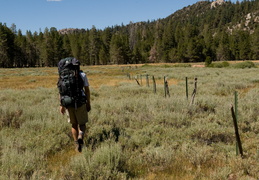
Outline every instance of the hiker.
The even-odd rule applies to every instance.
[[[88,121],[88,113],[91,109],[90,98],[90,93],[88,80],[86,74],[80,70],[80,63],[77,59],[72,57],[67,57],[69,58],[62,59],[58,64],[59,75],[59,79],[57,85],[59,90],[60,98],[60,113],[63,114],[67,113],[69,117],[69,121],[72,125],[72,134],[76,147],[76,151],[81,152],[83,144],[84,144],[83,139],[85,135],[86,131],[86,124]]]

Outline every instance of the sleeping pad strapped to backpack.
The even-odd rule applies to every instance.
[[[58,65],[59,79],[57,84],[59,91],[60,95],[60,99],[61,105],[67,108],[68,107],[75,107],[75,108],[79,107],[83,104],[85,104],[86,100],[85,95],[84,97],[82,93],[83,89],[83,82],[82,78],[80,74],[80,64],[78,60],[72,57],[67,57],[69,58],[61,59]]]

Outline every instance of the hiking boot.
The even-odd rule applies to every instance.
[[[82,152],[82,146],[79,142],[78,144],[78,141],[75,141],[75,150],[78,152]]]
[[[78,140],[77,142],[81,145],[85,144],[84,143],[83,140],[84,134],[81,130],[79,133]]]

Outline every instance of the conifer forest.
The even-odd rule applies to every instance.
[[[15,67],[51,67],[56,66],[58,61],[65,57],[73,56],[80,60],[83,65],[131,64],[149,63],[204,62],[238,60],[254,60],[259,59],[259,0],[235,2],[225,1],[221,4],[214,4],[212,7],[213,2],[208,1],[201,1],[177,11],[165,18],[150,21],[116,25],[112,25],[104,29],[98,29],[94,26],[90,29],[66,29],[58,30],[54,27],[49,28],[45,28],[43,32],[33,32],[29,31],[23,32],[13,23],[11,27],[7,27],[5,23],[0,23],[0,67],[4,68]]]

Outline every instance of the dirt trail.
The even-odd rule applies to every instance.
[[[79,155],[83,155],[80,153],[75,151],[73,144],[71,143],[70,145],[61,151],[47,158],[47,170],[51,172],[55,172],[58,176],[61,176],[62,172],[62,168],[68,165],[72,157],[78,156]],[[85,149],[84,147],[83,150]]]

